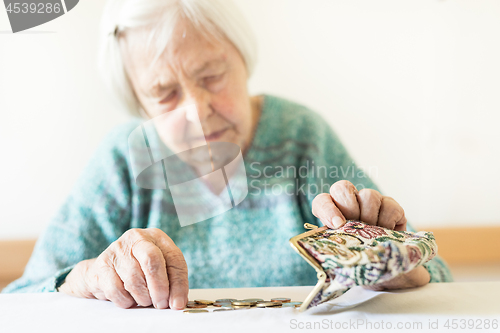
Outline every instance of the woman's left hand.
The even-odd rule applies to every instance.
[[[330,188],[330,193],[325,193],[317,195],[312,203],[312,211],[313,215],[320,219],[323,224],[333,229],[337,229],[345,224],[347,220],[358,220],[368,224],[399,231],[405,231],[407,220],[403,209],[393,198],[386,196],[382,196],[378,191],[371,189],[363,189],[358,191],[352,183],[346,180],[341,180],[333,184]]]
[[[341,180],[333,184],[330,188],[330,193],[325,193],[317,195],[312,203],[312,211],[313,215],[320,219],[323,224],[333,229],[337,229],[345,224],[347,220],[358,220],[368,224],[399,231],[405,231],[407,222],[403,208],[391,197],[381,195],[378,191],[371,189],[363,189],[358,191],[352,183],[346,180]],[[420,266],[411,271],[401,275],[381,284],[365,287],[368,289],[377,290],[409,288],[423,286],[429,282],[430,276],[427,270],[424,267]]]

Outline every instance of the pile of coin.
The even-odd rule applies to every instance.
[[[303,302],[293,302],[288,298],[272,298],[269,302],[259,298],[252,298],[243,300],[231,299],[218,299],[214,301],[209,300],[197,299],[193,301],[188,301],[187,306],[188,310],[184,310],[184,313],[204,313],[209,312],[209,307],[214,307],[212,312],[247,309],[258,308],[272,308],[295,307],[300,307]]]

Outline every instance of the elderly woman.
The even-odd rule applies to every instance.
[[[256,51],[252,35],[240,14],[228,1],[202,0],[113,0],[103,15],[103,70],[112,86],[132,113],[139,117],[114,129],[106,138],[93,157],[66,201],[38,242],[22,277],[8,286],[3,292],[62,292],[79,297],[109,300],[124,309],[135,305],[179,309],[186,305],[189,288],[217,288],[308,285],[316,284],[316,272],[287,244],[290,238],[303,232],[304,222],[338,228],[350,218],[396,230],[411,230],[402,207],[392,198],[381,194],[371,180],[355,165],[338,138],[320,117],[305,107],[271,95],[249,96],[247,81],[254,67]],[[150,189],[138,186],[129,155],[129,136],[145,120],[153,119],[190,105],[195,106],[206,144],[228,142],[241,147],[248,183],[248,195],[235,207],[201,222],[181,226],[171,189]],[[448,268],[438,256],[426,264],[373,288],[380,289],[406,288],[451,280]]]

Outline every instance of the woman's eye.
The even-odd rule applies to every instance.
[[[220,75],[214,75],[208,76],[204,78],[205,83],[211,83],[219,81],[223,76],[223,74],[218,74]]]
[[[177,93],[177,91],[172,91],[169,95],[161,100],[160,103],[167,103],[174,99]]]

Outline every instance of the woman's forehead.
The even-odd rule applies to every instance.
[[[170,39],[166,44],[164,50],[158,50],[156,41],[147,42],[151,35],[147,30],[143,29],[132,31],[125,36],[127,46],[122,50],[127,53],[128,62],[137,70],[144,71],[152,71],[169,68],[175,70],[183,70],[189,75],[195,75],[207,68],[211,66],[215,66],[228,60],[228,54],[231,50],[231,44],[225,40],[194,29],[192,25],[178,27],[174,30]]]

